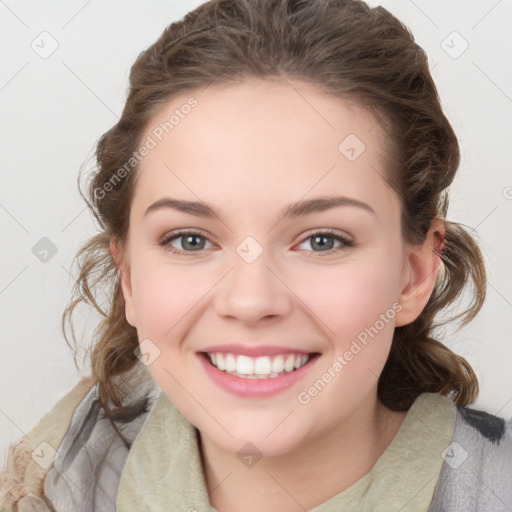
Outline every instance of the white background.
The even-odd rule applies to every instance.
[[[167,0],[148,2],[61,0],[38,2],[5,0],[0,2],[1,30],[0,89],[2,158],[0,200],[1,250],[0,283],[1,333],[0,358],[0,466],[4,465],[8,444],[30,430],[38,420],[88,369],[77,371],[60,330],[61,313],[68,301],[73,279],[70,273],[72,257],[82,242],[94,232],[94,224],[77,190],[77,176],[81,164],[91,169],[93,148],[100,135],[115,123],[123,107],[130,67],[139,53],[159,36],[164,27],[202,2]],[[460,222],[474,230],[486,259],[489,276],[488,299],[478,318],[459,332],[447,328],[442,341],[468,359],[480,378],[481,394],[476,406],[511,419],[512,415],[512,264],[512,174],[510,170],[512,147],[512,32],[510,28],[512,4],[511,0],[399,0],[381,2],[410,28],[419,43],[427,52],[443,106],[459,138],[462,154],[461,169],[452,190],[448,219]],[[58,252],[44,264],[32,252],[32,248],[42,237],[50,238]],[[51,47],[51,36],[39,36],[46,30],[59,45],[55,52],[44,60],[30,45]],[[96,318],[86,311],[84,325],[85,332],[92,332]],[[467,43],[467,50],[454,59]]]

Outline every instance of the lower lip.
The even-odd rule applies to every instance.
[[[205,355],[201,353],[196,353],[206,373],[214,383],[224,390],[237,396],[244,397],[266,397],[274,395],[289,388],[307,374],[318,358],[318,355],[312,356],[305,365],[296,370],[282,375],[278,377],[262,379],[250,379],[237,377],[226,373],[220,370],[207,361]]]

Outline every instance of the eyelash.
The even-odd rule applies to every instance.
[[[203,249],[196,251],[185,251],[177,249],[169,245],[170,242],[181,237],[188,236],[195,236],[211,241],[200,232],[192,230],[185,230],[164,235],[159,241],[159,245],[163,247],[166,251],[177,254],[182,254],[187,256],[191,256],[195,253],[200,253]],[[301,244],[306,241],[317,236],[326,235],[342,243],[344,247],[340,247],[323,251],[307,251],[309,252],[317,254],[321,256],[328,255],[339,252],[344,249],[351,248],[355,246],[354,242],[343,237],[331,230],[326,229],[314,232],[310,234],[300,242]]]

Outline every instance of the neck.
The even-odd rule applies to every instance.
[[[274,512],[296,508],[308,510],[317,506],[345,490],[368,473],[392,441],[407,413],[392,412],[377,400],[376,391],[346,419],[322,435],[303,442],[294,451],[275,457],[262,457],[253,467],[245,467],[237,457],[236,453],[227,452],[213,443],[209,438],[201,434],[201,447],[205,479],[211,505],[219,512],[230,512],[240,510],[247,512]]]

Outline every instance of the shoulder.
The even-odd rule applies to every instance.
[[[474,511],[512,511],[512,423],[501,417],[473,407],[455,407],[455,425],[451,441],[441,455],[444,460],[434,494],[429,512]]]
[[[98,400],[98,384],[90,377],[85,377],[47,413],[29,433],[9,449],[7,466],[0,475],[0,512],[4,512],[82,510],[84,501],[95,503],[99,510],[112,510],[122,469],[129,450],[157,396],[161,391],[143,365],[138,365],[133,371],[115,378],[117,384],[127,392],[127,402],[108,416]]]
[[[124,389],[126,393],[122,406],[116,409],[112,403],[109,404],[114,410],[108,415],[98,400],[98,386],[94,386],[76,408],[69,428],[61,442],[53,464],[45,477],[44,486],[44,494],[49,503],[57,510],[83,510],[86,503],[94,503],[96,508],[105,512],[114,510],[117,492],[123,468],[132,445],[146,419],[155,400],[161,391],[154,381],[144,365],[138,364],[132,371],[116,380]]]
[[[23,496],[34,495],[33,499],[43,494],[43,480],[48,469],[53,462],[56,452],[70,424],[75,409],[95,384],[91,376],[84,377],[44,415],[28,434],[24,435],[20,440],[10,445],[8,449],[7,463],[0,474],[0,511],[9,511]]]

